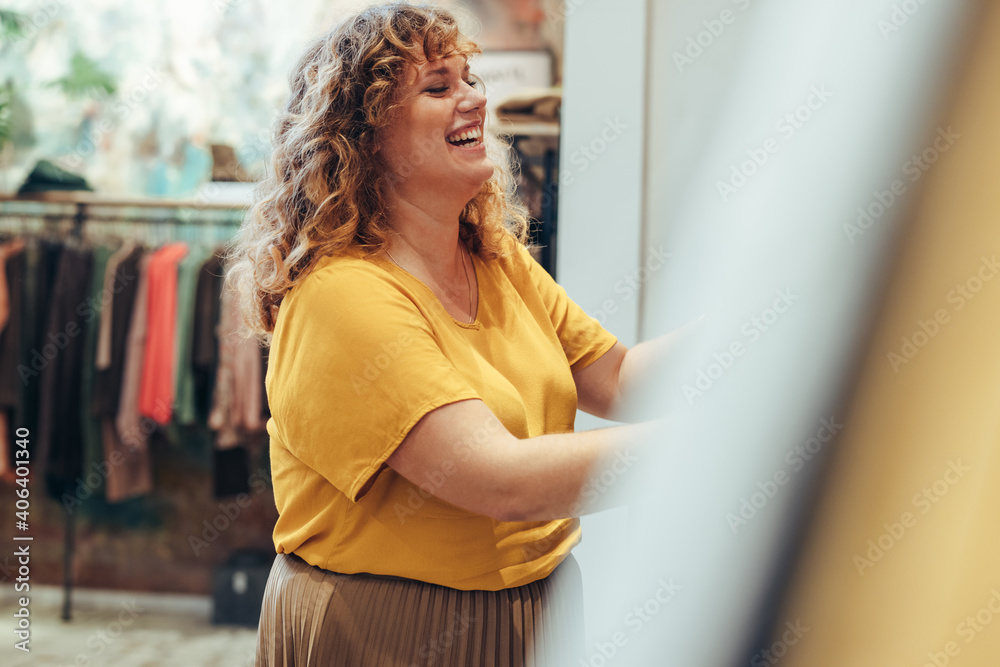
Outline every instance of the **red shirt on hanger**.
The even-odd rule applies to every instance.
[[[147,335],[140,388],[139,410],[142,415],[153,419],[160,424],[168,423],[172,414],[173,392],[174,342],[177,307],[177,268],[179,263],[188,252],[188,245],[182,242],[167,243],[155,252],[149,261],[148,278]]]

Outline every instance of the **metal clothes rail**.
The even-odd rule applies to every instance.
[[[40,219],[46,222],[72,221],[71,234],[79,236],[88,222],[109,223],[124,223],[128,225],[157,224],[179,229],[210,226],[231,227],[239,224],[245,214],[245,203],[202,202],[140,198],[110,198],[98,196],[86,191],[54,191],[27,195],[0,195],[0,223],[5,219]],[[72,616],[72,567],[75,545],[75,514],[65,507],[63,599],[61,618],[67,622]]]

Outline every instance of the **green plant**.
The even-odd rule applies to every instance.
[[[77,49],[72,56],[68,73],[64,76],[42,85],[57,88],[69,99],[100,98],[115,94],[116,88],[114,78],[99,67],[97,63]],[[31,141],[31,113],[23,93],[24,82],[19,85],[15,78],[9,78],[0,88],[0,153],[8,142],[15,142],[15,133],[20,131],[22,143]],[[33,39],[26,34],[29,24],[28,15],[16,11],[0,8],[0,54],[4,55],[18,41]]]
[[[83,98],[92,97],[96,98],[114,94],[116,88],[113,78],[108,74],[100,69],[96,62],[77,50],[73,55],[70,66],[70,71],[67,75],[47,84],[50,87],[57,87],[69,98]]]
[[[7,43],[23,38],[24,34],[24,29],[27,24],[27,17],[23,14],[10,10],[0,9],[0,48]]]
[[[0,150],[12,138],[11,115],[13,99],[13,84],[10,80],[0,89]]]

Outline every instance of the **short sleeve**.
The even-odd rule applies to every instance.
[[[281,305],[272,342],[272,362],[269,366],[268,397],[277,432],[287,449],[355,502],[365,494],[388,458],[412,428],[428,411],[459,400],[481,398],[441,350],[432,330],[414,302],[389,279],[372,274],[371,270],[348,265],[332,270],[316,270],[292,290]]]
[[[538,293],[554,327],[573,372],[581,370],[598,359],[611,349],[617,341],[617,337],[606,330],[597,319],[589,315],[569,297],[567,293],[533,257],[526,247],[520,246],[517,251],[530,276],[531,281]]]

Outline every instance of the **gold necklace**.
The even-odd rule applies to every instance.
[[[475,314],[472,312],[473,308],[473,297],[470,278],[469,277],[468,269],[464,260],[465,255],[463,252],[463,268],[467,282],[467,286],[469,297],[469,309],[472,319],[468,324],[471,324],[475,322]],[[406,271],[394,258],[386,246],[385,251],[394,264],[396,264],[402,270]],[[471,253],[470,255],[470,261],[471,259]]]

